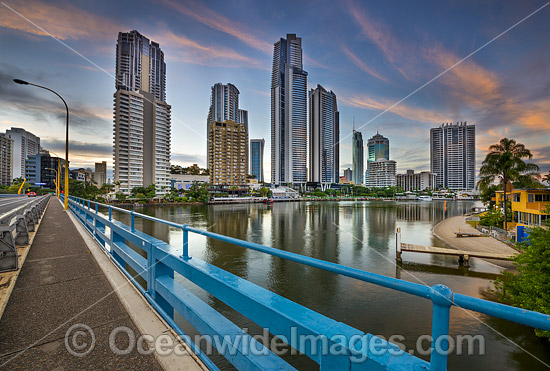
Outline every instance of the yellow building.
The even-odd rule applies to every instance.
[[[545,222],[550,219],[550,215],[545,213],[546,206],[550,204],[550,189],[513,189],[507,193],[507,200],[511,202],[511,208],[518,225],[533,226],[538,226],[545,225]],[[503,191],[497,191],[495,199],[498,206],[501,207],[503,200]]]
[[[222,122],[213,122],[209,128],[209,160],[210,184],[215,185],[245,185],[248,165],[248,138],[247,125],[244,123],[237,123],[233,121],[227,120]]]

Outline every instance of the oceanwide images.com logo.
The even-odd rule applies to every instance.
[[[299,354],[297,349],[310,349],[311,356],[349,356],[352,362],[359,363],[364,362],[368,357],[391,356],[402,356],[406,354],[421,356],[428,356],[435,352],[441,355],[485,355],[485,338],[481,335],[473,335],[441,336],[434,341],[430,335],[421,335],[416,340],[414,348],[406,349],[404,336],[395,334],[389,337],[366,335],[334,335],[329,338],[321,335],[299,335],[297,327],[292,327],[289,337],[284,335],[272,336],[266,327],[261,335],[248,335],[245,328],[243,333],[230,335],[203,335],[175,337],[168,334],[157,336],[136,333],[128,327],[122,326],[114,328],[110,333],[108,339],[97,339],[92,328],[84,324],[75,324],[67,330],[64,341],[67,351],[75,357],[83,357],[91,353],[99,342],[105,342],[115,355],[126,355],[135,351],[143,355],[155,354],[162,356],[184,356],[189,354],[186,348],[183,344],[193,342],[202,349],[206,355],[214,355],[214,348],[223,354],[235,356],[238,352],[243,355],[262,356],[268,355],[270,351],[278,356],[295,355]]]

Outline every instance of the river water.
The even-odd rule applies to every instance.
[[[464,214],[480,203],[466,201],[441,202],[346,201],[342,202],[300,202],[276,203],[271,206],[260,204],[223,205],[207,206],[197,205],[135,208],[138,212],[241,239],[371,272],[432,286],[439,283],[449,286],[453,291],[485,299],[490,298],[491,281],[499,274],[499,267],[478,259],[472,259],[470,269],[458,267],[457,258],[404,252],[402,265],[395,264],[395,230],[400,226],[402,233],[402,242],[445,247],[445,243],[432,235],[432,228],[444,218]],[[189,234],[190,254],[206,261],[329,317],[363,331],[388,338],[393,335],[401,335],[400,342],[409,350],[415,350],[418,337],[431,334],[431,302],[427,300],[305,266],[201,236]],[[550,364],[550,342],[535,337],[532,329],[506,321],[452,307],[450,333],[454,337],[459,334],[482,335],[485,340],[484,355],[480,355],[482,346],[474,347],[474,355],[467,355],[465,347],[462,355],[453,354],[449,356],[449,370],[531,370],[546,369],[545,363]],[[182,231],[136,217],[136,228],[169,243],[181,253]],[[262,333],[257,326],[205,292],[180,278],[181,282],[191,288],[193,292],[242,328],[249,328],[251,333]],[[298,369],[316,369],[316,364],[305,357],[289,356],[286,360]],[[193,329],[181,318],[176,319],[187,333],[193,334]],[[113,217],[128,224],[127,214],[113,212]],[[214,359],[222,369],[230,367],[219,356]],[[420,358],[429,359],[415,352]]]

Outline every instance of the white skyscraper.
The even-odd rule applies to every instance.
[[[302,40],[294,34],[287,34],[287,39],[282,38],[274,44],[274,50],[271,89],[271,180],[273,184],[294,183],[307,183],[307,72],[303,70],[302,57]]]
[[[114,96],[114,181],[120,191],[127,194],[135,187],[146,187],[155,183],[157,194],[164,194],[169,189],[171,122],[171,106],[165,102],[165,70],[164,55],[158,44],[150,41],[136,31],[125,33],[119,33],[117,47],[116,72],[117,79],[116,86],[117,90]]]
[[[29,132],[21,128],[13,128],[6,131],[5,136],[13,140],[13,156],[12,179],[25,177],[25,161],[27,157],[39,153],[40,149],[40,138]]]
[[[465,122],[455,124],[449,123],[430,129],[430,171],[436,174],[436,182],[437,188],[462,189],[475,189],[475,125],[469,125]]]
[[[336,95],[332,91],[328,92],[321,85],[317,85],[317,88],[311,90],[310,94],[309,143],[309,181],[328,185],[339,182],[339,113],[337,107]]]

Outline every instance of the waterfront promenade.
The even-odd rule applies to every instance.
[[[0,369],[12,370],[21,369],[141,369],[155,370],[172,369],[198,370],[203,369],[189,354],[177,358],[169,357],[157,359],[154,354],[144,355],[134,350],[123,356],[115,354],[109,344],[109,333],[120,325],[131,329],[137,337],[145,332],[155,335],[162,333],[170,334],[170,330],[143,301],[132,286],[112,265],[104,255],[105,267],[102,262],[99,247],[95,251],[82,235],[58,201],[52,198],[46,211],[0,322]],[[80,324],[88,325],[95,334],[95,346],[89,354],[78,358],[66,349],[66,333],[71,326]],[[117,336],[116,341],[118,349],[125,349],[128,344],[127,338]],[[110,269],[107,277],[103,270]],[[90,338],[80,338],[85,341],[90,342]]]
[[[436,225],[433,231],[434,235],[455,249],[465,251],[515,255],[517,251],[508,245],[492,237],[478,237],[458,238],[455,233],[459,232],[464,233],[480,234],[481,233],[466,222],[466,216],[457,216],[445,219]],[[484,259],[503,268],[511,270],[515,269],[514,263],[508,261]]]

